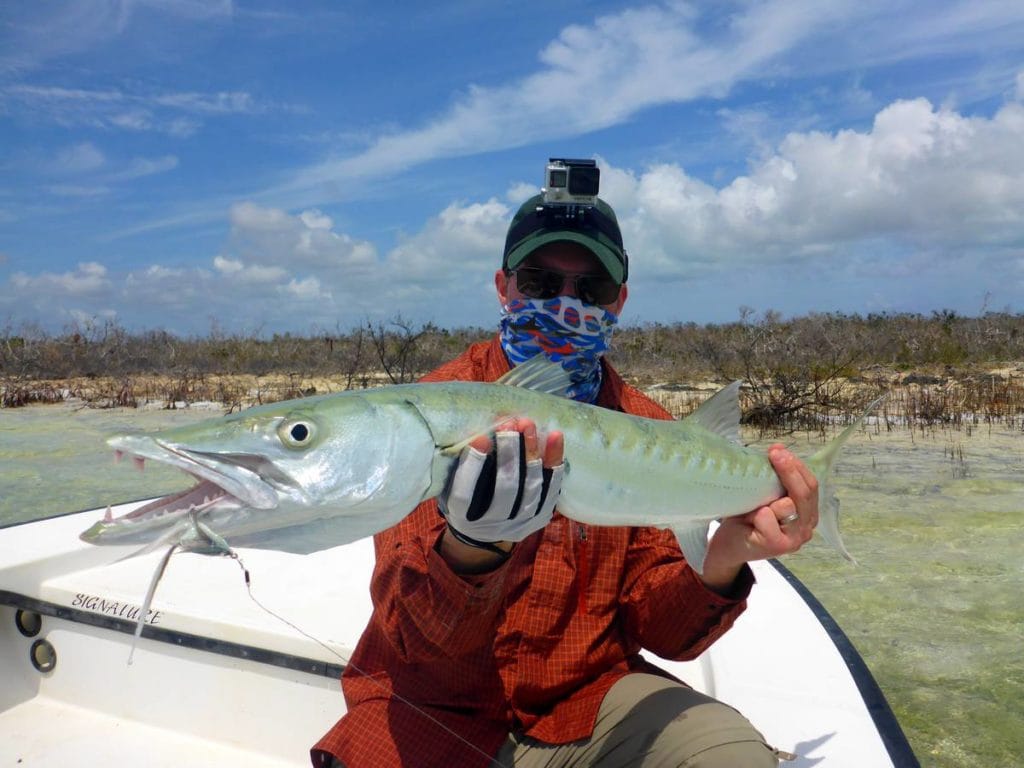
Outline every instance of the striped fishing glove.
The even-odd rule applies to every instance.
[[[439,511],[446,518],[452,536],[466,544],[506,554],[492,544],[499,541],[521,541],[550,522],[559,493],[564,471],[564,462],[550,469],[544,469],[540,458],[526,461],[523,435],[517,431],[500,431],[495,434],[496,447],[485,454],[468,445],[462,452],[459,460],[438,500]]]

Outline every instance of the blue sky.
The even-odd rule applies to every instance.
[[[0,5],[0,329],[89,329],[113,320],[132,330],[163,328],[181,334],[329,331],[396,317],[448,326],[492,326],[499,314],[492,283],[508,222],[517,205],[539,187],[548,156],[595,157],[602,167],[602,194],[619,214],[632,265],[624,322],[735,321],[742,306],[794,316],[814,312],[1024,311],[1024,4],[1016,0],[793,0],[647,3],[577,2],[312,2],[204,0],[57,1]]]

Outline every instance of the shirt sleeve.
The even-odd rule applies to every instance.
[[[744,564],[729,596],[724,596],[706,587],[696,572],[686,563],[671,532],[648,528],[639,528],[634,530],[627,555],[620,604],[627,630],[641,645],[663,658],[682,661],[696,658],[730,628],[746,606],[746,600],[754,583],[753,572]]]
[[[495,633],[498,612],[502,602],[507,562],[488,574],[466,578],[454,573],[435,548],[445,526],[432,499],[423,503],[401,523],[375,537],[377,560],[370,587],[375,610],[373,618],[382,634],[405,662],[414,663],[462,655],[492,641]]]

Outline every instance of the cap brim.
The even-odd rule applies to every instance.
[[[556,242],[572,242],[580,244],[589,250],[597,258],[613,280],[620,285],[623,281],[624,269],[622,258],[612,250],[599,241],[583,233],[564,230],[541,234],[526,239],[508,254],[506,261],[506,267],[511,270],[520,266],[525,259],[538,249],[548,244]]]

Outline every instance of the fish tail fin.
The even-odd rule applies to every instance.
[[[866,417],[875,410],[884,397],[882,396],[873,401],[865,410],[861,416],[843,430],[837,437],[807,460],[807,464],[818,480],[819,494],[819,523],[817,529],[828,543],[842,554],[844,558],[856,565],[856,561],[846,548],[839,531],[839,499],[836,497],[832,483],[832,476],[835,464],[845,443],[861,425]]]

